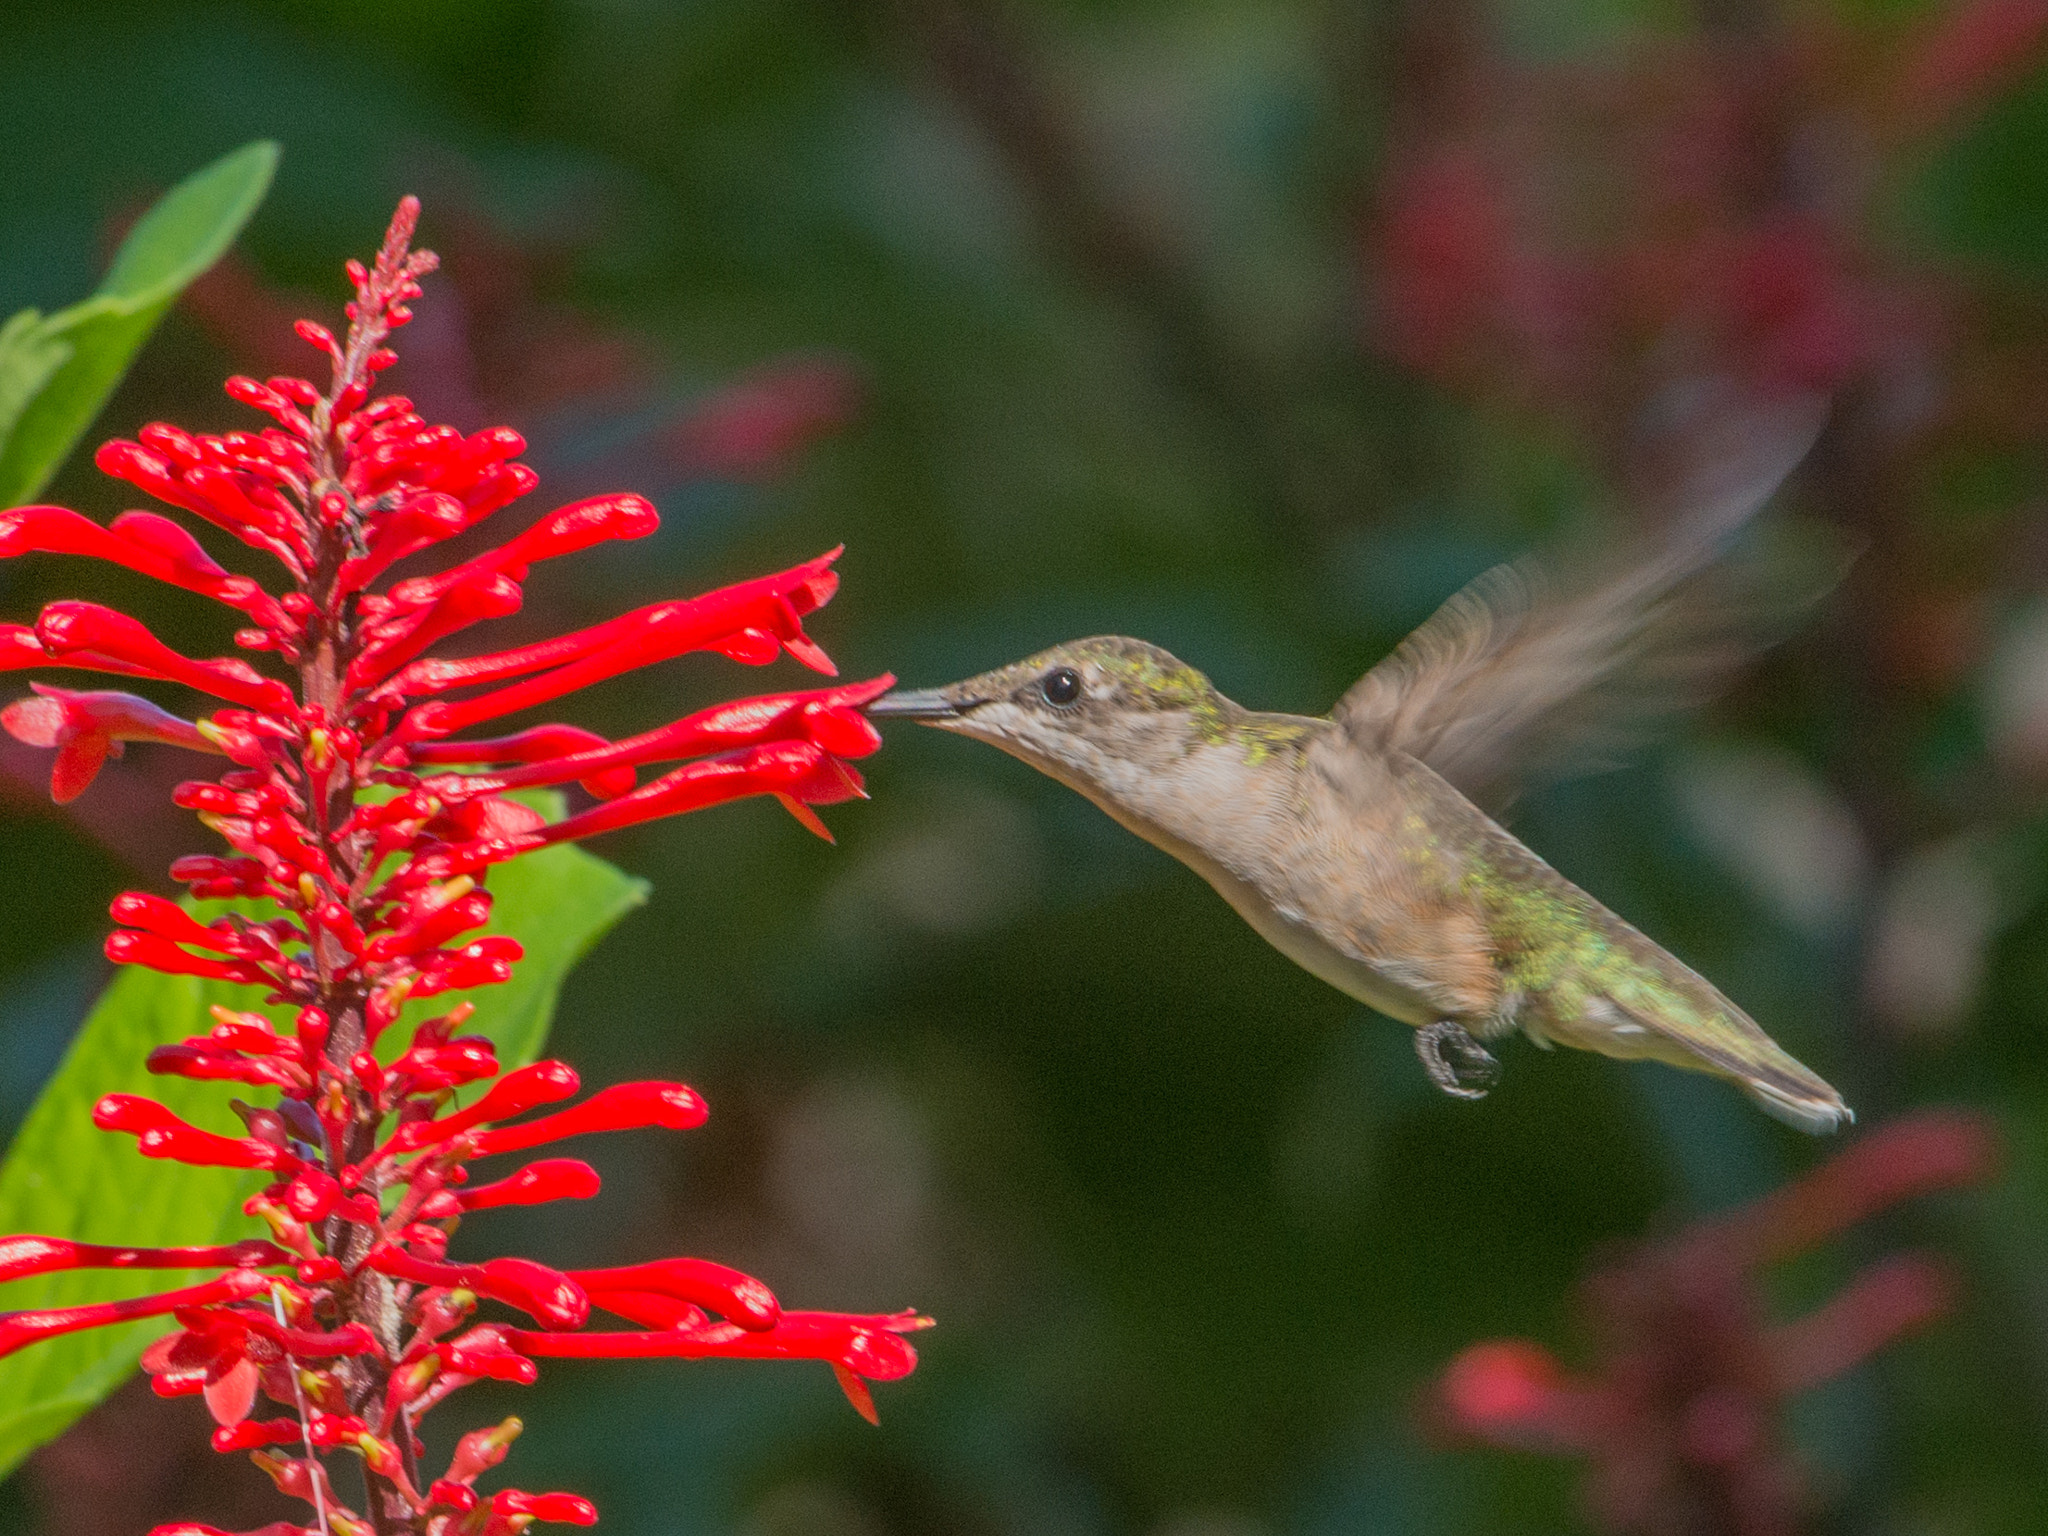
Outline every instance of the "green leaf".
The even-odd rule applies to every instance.
[[[0,331],[0,446],[6,443],[23,412],[73,353],[71,345],[62,339],[45,334],[40,312],[27,308],[13,316]]]
[[[274,142],[258,141],[233,152],[182,182],[149,210],[130,232],[95,295],[47,318],[26,309],[0,329],[0,506],[13,506],[36,496],[92,422],[135,355],[180,292],[222,256],[267,193],[280,153]]]
[[[142,1063],[154,1046],[211,1028],[208,1006],[260,1007],[260,990],[130,969],[111,983],[24,1124],[0,1169],[0,1233],[32,1233],[131,1246],[210,1244],[262,1233],[239,1205],[264,1180],[258,1173],[193,1167],[139,1156],[132,1138],[99,1132],[90,1123],[91,1106],[107,1092],[146,1093],[198,1125],[237,1135],[242,1129],[227,1105],[233,1086],[148,1075]],[[567,972],[622,915],[645,899],[646,885],[571,845],[539,851],[493,872],[493,931],[513,935],[527,950],[510,983],[475,993],[477,1012],[468,1029],[492,1036],[508,1069],[539,1054]],[[154,1319],[55,1338],[0,1360],[0,1476],[103,1398],[134,1369],[142,1349],[168,1325]],[[101,1271],[39,1276],[9,1286],[7,1309],[52,1307],[160,1292],[204,1277],[166,1272],[142,1274]]]
[[[477,1010],[463,1032],[487,1034],[495,1043],[500,1061],[507,1069],[536,1060],[544,1045],[562,984],[575,964],[626,913],[645,902],[649,886],[570,843],[530,853],[493,871],[489,887],[493,896],[492,931],[515,936],[526,949],[510,983],[471,994]],[[542,808],[551,820],[561,816],[560,797],[549,794]],[[0,1207],[0,1231],[4,1228],[4,1207]],[[438,1011],[445,1000],[435,999],[432,1006]],[[0,1171],[0,1191],[4,1191],[4,1171]]]

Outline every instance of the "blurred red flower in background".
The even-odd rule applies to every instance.
[[[1922,1111],[1891,1123],[1767,1199],[1605,1262],[1584,1281],[1579,1303],[1600,1359],[1590,1373],[1570,1374],[1541,1344],[1499,1339],[1468,1347],[1447,1366],[1433,1388],[1429,1417],[1455,1438],[1493,1446],[1589,1459],[1588,1512],[1601,1527],[1618,1532],[1725,1532],[1732,1536],[1784,1536],[1805,1527],[1808,1499],[1776,1425],[1781,1402],[1828,1380],[1950,1309],[1955,1283],[1948,1263],[1924,1251],[1895,1254],[1868,1265],[1828,1302],[1792,1323],[1772,1324],[1765,1317],[1755,1270],[1823,1244],[1892,1205],[1925,1193],[1982,1183],[1997,1163],[1996,1138],[1984,1118],[1962,1112]]]
[[[782,572],[511,649],[440,660],[432,648],[478,622],[517,612],[532,567],[599,543],[653,532],[655,509],[634,494],[583,499],[439,573],[378,585],[392,567],[469,530],[535,487],[519,433],[429,425],[404,397],[371,395],[434,256],[410,249],[418,203],[403,201],[373,267],[349,264],[355,294],[344,339],[304,320],[297,333],[330,360],[333,381],[230,379],[228,393],[274,420],[264,431],[198,436],[161,423],[99,450],[100,467],[276,559],[291,581],[282,596],[218,566],[180,524],[132,511],[105,528],[59,506],[0,513],[0,553],[90,555],[214,598],[243,615],[238,645],[275,659],[292,684],[233,657],[200,661],[170,650],[134,618],[89,601],[50,602],[33,625],[0,625],[0,669],[65,666],[184,685],[221,702],[191,722],[133,695],[42,687],[0,714],[20,740],[56,751],[52,793],[75,798],[123,742],[143,739],[226,756],[231,770],[175,794],[227,843],[226,854],[181,858],[172,872],[198,898],[257,898],[278,914],[202,920],[187,907],[138,891],[115,900],[114,961],[259,987],[291,1020],[216,1007],[213,1029],[152,1052],[152,1071],[279,1090],[274,1109],[233,1102],[246,1134],[220,1136],[134,1094],[109,1094],[93,1112],[102,1130],[133,1135],[143,1155],[272,1175],[245,1207],[270,1237],[200,1249],[120,1249],[25,1235],[0,1241],[0,1279],[78,1268],[218,1269],[216,1278],[136,1300],[0,1315],[0,1355],[50,1336],[139,1317],[172,1315],[180,1325],[143,1359],[158,1393],[204,1395],[220,1451],[246,1450],[322,1531],[508,1534],[537,1519],[589,1524],[596,1512],[575,1495],[474,1490],[520,1430],[517,1419],[465,1436],[441,1475],[428,1474],[414,1424],[429,1407],[475,1380],[534,1381],[537,1357],[809,1358],[830,1362],[857,1409],[874,1416],[866,1383],[909,1373],[918,1316],[786,1312],[758,1279],[691,1257],[567,1273],[518,1257],[451,1262],[447,1239],[466,1211],[595,1195],[598,1175],[576,1159],[546,1158],[476,1187],[467,1165],[591,1132],[700,1125],[706,1106],[682,1083],[628,1082],[537,1117],[580,1090],[568,1065],[546,1060],[503,1075],[490,1039],[463,1033],[467,1002],[418,1024],[396,1056],[376,1049],[406,1003],[507,980],[521,946],[488,933],[491,867],[533,849],[746,796],[773,795],[809,829],[827,835],[813,808],[862,793],[853,760],[880,744],[859,709],[892,679],[735,701],[616,743],[563,723],[467,741],[454,734],[561,697],[617,673],[700,650],[758,666],[784,654],[831,674],[802,620],[834,593],[833,552]],[[574,782],[598,803],[552,824],[506,792]],[[340,1502],[322,1457],[350,1450],[362,1460],[367,1516]],[[525,1314],[538,1328],[471,1319],[485,1301]],[[586,1331],[593,1308],[633,1326]],[[455,1110],[456,1091],[487,1082],[487,1092]],[[256,1418],[261,1396],[290,1412]],[[680,763],[640,785],[641,767]]]

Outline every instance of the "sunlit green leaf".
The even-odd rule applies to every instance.
[[[90,425],[143,343],[182,290],[221,257],[264,197],[280,155],[276,143],[259,141],[234,151],[181,183],[156,204],[131,230],[96,294],[47,318],[30,309],[17,314],[0,332],[0,506],[13,506],[36,495]]]

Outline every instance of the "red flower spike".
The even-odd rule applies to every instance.
[[[0,1279],[88,1268],[198,1270],[213,1278],[140,1300],[0,1315],[0,1353],[61,1333],[170,1314],[179,1326],[142,1354],[155,1392],[204,1399],[221,1452],[248,1453],[285,1493],[310,1505],[310,1527],[277,1522],[257,1536],[513,1536],[537,1519],[587,1525],[596,1512],[575,1494],[475,1493],[472,1483],[505,1456],[519,1421],[462,1437],[442,1477],[419,1465],[418,1419],[477,1380],[534,1382],[534,1355],[819,1358],[870,1418],[869,1381],[899,1378],[915,1359],[899,1336],[922,1319],[783,1313],[766,1285],[731,1268],[681,1256],[570,1275],[516,1256],[450,1261],[449,1232],[464,1214],[598,1194],[598,1174],[577,1159],[544,1158],[495,1181],[472,1181],[469,1163],[593,1131],[700,1125],[705,1104],[681,1083],[620,1084],[550,1113],[580,1087],[567,1065],[546,1061],[503,1075],[489,1040],[460,1034],[474,1007],[460,1000],[383,1050],[405,1004],[506,980],[523,950],[491,931],[490,869],[531,849],[749,795],[770,793],[820,833],[812,807],[860,794],[854,761],[880,744],[861,711],[891,680],[737,700],[615,743],[570,724],[541,725],[483,742],[441,738],[634,668],[697,651],[761,665],[783,654],[830,673],[802,622],[836,590],[831,555],[692,599],[663,602],[538,643],[449,661],[433,653],[451,634],[518,610],[525,581],[547,561],[656,529],[653,505],[627,492],[574,502],[434,575],[386,575],[535,488],[522,436],[506,427],[463,434],[371,390],[435,260],[409,245],[419,206],[404,201],[373,264],[351,264],[347,334],[306,322],[298,333],[330,363],[331,381],[230,379],[229,397],[263,414],[259,430],[198,434],[156,422],[96,455],[102,469],[278,558],[289,581],[276,595],[218,565],[181,524],[156,512],[127,511],[106,527],[58,506],[0,511],[0,553],[101,558],[235,609],[239,647],[272,658],[291,686],[236,658],[195,659],[168,648],[140,621],[91,602],[52,602],[33,625],[0,623],[0,671],[69,667],[175,682],[220,701],[203,719],[183,720],[132,694],[47,687],[0,710],[0,727],[54,754],[52,794],[69,800],[133,739],[225,756],[227,772],[173,791],[227,846],[172,865],[195,899],[236,898],[238,914],[209,922],[154,894],[121,895],[106,952],[118,962],[263,988],[268,1008],[215,1009],[206,1029],[150,1051],[151,1071],[263,1091],[264,1103],[232,1102],[247,1134],[209,1132],[143,1096],[110,1093],[94,1109],[100,1129],[134,1136],[142,1155],[264,1172],[269,1182],[241,1206],[271,1239],[203,1247],[125,1248],[26,1235],[0,1239]],[[551,826],[506,791],[575,780],[606,804]],[[359,1457],[376,1527],[338,1501],[313,1447]],[[1824,1361],[1864,1337],[1823,1315],[1786,1345],[1788,1359]],[[468,1321],[482,1299],[522,1309],[539,1325],[530,1331]],[[584,1332],[594,1300],[642,1332]],[[1896,1315],[1910,1298],[1896,1276],[1876,1276]],[[259,1392],[288,1413],[256,1417]],[[669,769],[639,788],[640,767]]]

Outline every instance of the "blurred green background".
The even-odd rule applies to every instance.
[[[434,418],[527,431],[545,503],[625,487],[658,496],[664,530],[537,579],[531,633],[787,564],[844,540],[844,590],[811,627],[846,672],[937,684],[1081,633],[1132,632],[1174,649],[1247,703],[1315,713],[1466,578],[1523,549],[1626,529],[1633,432],[1704,378],[1830,388],[1837,416],[1785,501],[1863,552],[1814,622],[1664,750],[1523,800],[1514,825],[1543,855],[1712,977],[1875,1121],[1920,1102],[1981,1105],[2005,1132],[2009,1165],[1993,1189],[1920,1206],[1773,1281],[1773,1306],[1796,1313],[1902,1237],[1946,1251],[1966,1277],[1952,1317],[1797,1404],[1787,1429],[1832,1531],[2035,1532],[2048,1523],[2048,838],[2048,484],[2048,21],[2035,5],[1506,0],[1497,4],[1098,0],[997,9],[967,0],[315,0],[9,6],[0,19],[0,308],[61,305],[89,288],[122,222],[186,172],[253,136],[283,142],[281,174],[233,260],[173,314],[93,434],[247,425],[218,379],[300,366],[289,318],[336,315],[343,257],[369,253],[399,193],[425,199],[422,240],[444,254],[394,377]],[[1431,1092],[1403,1034],[1271,953],[1200,881],[1052,783],[975,744],[897,728],[827,848],[761,801],[599,842],[655,891],[571,980],[554,1043],[590,1079],[680,1075],[714,1106],[703,1132],[594,1148],[608,1187],[591,1207],[485,1216],[492,1245],[587,1264],[686,1250],[748,1267],[795,1306],[931,1311],[921,1367],[862,1424],[816,1367],[558,1363],[537,1389],[441,1410],[468,1423],[519,1411],[518,1482],[590,1494],[611,1530],[764,1536],[1301,1536],[1582,1529],[1571,1463],[1447,1446],[1419,1429],[1415,1406],[1446,1359],[1474,1339],[1527,1334],[1583,1360],[1571,1283],[1602,1249],[1765,1192],[1825,1152],[1704,1078],[1510,1045],[1503,1086],[1476,1107]],[[18,1119],[101,983],[105,901],[201,841],[142,748],[66,814],[48,805],[33,754],[1,758],[0,1109]],[[0,1487],[0,1525],[82,1536],[183,1516],[236,1527],[284,1514],[248,1467],[205,1453],[201,1408],[132,1389]],[[574,718],[618,735],[732,694],[802,682],[700,658],[606,685]],[[225,648],[197,604],[108,580],[104,590],[204,653]],[[81,456],[50,494],[103,520],[130,503]],[[75,569],[0,572],[7,619],[77,585]]]

